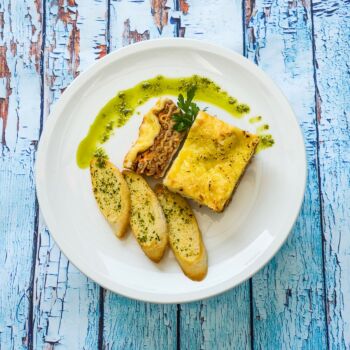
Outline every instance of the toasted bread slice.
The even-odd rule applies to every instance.
[[[125,233],[127,229],[129,221],[131,208],[130,193],[126,182],[119,170],[110,162],[104,159],[93,158],[90,164],[90,171],[93,190],[96,201],[102,213],[112,227],[117,237],[121,238]]]
[[[169,238],[170,245],[178,262],[186,276],[193,280],[198,281],[202,280],[206,276],[208,268],[207,254],[195,216],[191,208],[186,199],[175,193],[170,192],[162,185],[157,185],[155,191],[164,212],[168,224]]]
[[[143,174],[157,178],[163,177],[179,147],[186,133],[177,131],[173,129],[174,124],[173,115],[179,112],[179,110],[175,103],[170,98],[162,97],[157,102],[155,106],[144,116],[139,132],[138,138],[126,156],[124,162],[124,167],[134,171],[139,174]]]
[[[155,194],[142,176],[124,169],[123,174],[129,187],[131,198],[131,209],[130,226],[137,240],[145,254],[154,262],[159,262],[163,256],[168,242],[168,233],[166,220],[161,206]]]

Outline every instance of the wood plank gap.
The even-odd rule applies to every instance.
[[[35,220],[33,236],[32,259],[32,265],[30,275],[29,305],[28,316],[29,314],[28,325],[28,350],[33,350],[34,316],[34,289],[35,273],[37,253],[37,247],[39,232],[39,224],[40,216],[38,198],[35,192]],[[44,120],[44,52],[46,41],[46,7],[44,1],[41,4],[41,12],[42,16],[41,23],[42,27],[41,34],[41,44],[39,73],[40,77],[41,84],[40,89],[40,110],[39,133],[39,141],[42,133]],[[39,142],[35,146],[35,161]]]
[[[103,287],[100,287],[99,309],[99,316],[98,335],[98,349],[101,350],[103,349],[103,339],[104,319],[104,307],[105,295],[105,291]]]
[[[103,344],[104,336],[103,332],[104,328],[104,310],[105,294],[105,290],[104,288],[100,286],[99,293],[99,313],[98,334],[98,349],[101,350],[103,349]],[[111,51],[110,37],[111,17],[111,0],[106,0],[107,12],[106,38],[106,51],[108,55]]]
[[[241,1],[242,17],[242,35],[243,49],[242,53],[247,59],[247,53],[246,36],[246,10],[245,1],[247,0],[243,0]]]
[[[177,350],[181,350],[181,304],[177,304],[176,323],[176,348]],[[175,30],[175,35],[176,37],[180,37],[180,36],[181,17],[176,21]],[[180,11],[180,0],[174,0],[174,7],[175,11]]]
[[[251,277],[249,280],[249,294],[250,316],[250,346],[251,350],[254,350],[254,316],[253,295],[253,281]],[[244,57],[248,58],[247,48],[247,44],[246,43],[247,38],[246,13],[246,0],[242,0],[241,5],[242,3],[242,31],[243,53]]]
[[[110,53],[111,49],[110,39],[111,37],[110,31],[111,25],[111,0],[107,0],[107,22],[106,35],[107,53],[107,54]]]
[[[46,10],[45,1],[44,3],[43,1],[41,10],[42,12],[42,35],[40,65],[40,70],[41,88],[40,97],[41,95],[40,106],[40,123],[39,136],[39,140],[42,133],[44,122],[45,104],[44,106],[45,96],[45,71],[44,73],[45,65],[45,54],[44,56],[46,41],[46,22],[47,20],[46,15]]]
[[[253,298],[253,281],[251,277],[249,280],[249,290],[250,308],[250,344],[251,350],[255,349],[254,348],[254,317]]]
[[[179,350],[181,349],[181,304],[177,304],[177,323],[176,340],[176,349]]]
[[[30,274],[30,286],[28,294],[29,299],[28,322],[28,350],[33,350],[33,341],[34,319],[34,303],[33,296],[35,276],[35,271],[37,252],[38,233],[39,229],[39,205],[38,200],[35,194],[35,220],[33,236],[32,259],[32,264]],[[38,150],[36,148],[35,152]]]
[[[180,37],[181,18],[180,16],[180,18],[176,20],[175,31],[175,35],[176,37]],[[180,11],[180,0],[174,0],[174,5],[175,11]]]
[[[320,201],[319,200],[320,220],[320,225],[322,240],[322,270],[323,280],[324,298],[323,298],[325,314],[325,323],[326,335],[327,349],[330,349],[329,329],[328,324],[329,313],[328,311],[327,304],[328,292],[326,286],[326,273],[325,268],[326,264],[325,253],[325,240],[323,220],[324,214],[323,201],[321,200],[322,196],[321,180],[320,167],[320,146],[318,115],[319,94],[317,78],[316,67],[317,64],[316,59],[316,50],[314,20],[314,12],[313,1],[311,1],[310,5],[311,20],[312,46],[313,77],[315,89],[314,99],[315,109],[316,147],[317,176],[318,180],[318,189]]]

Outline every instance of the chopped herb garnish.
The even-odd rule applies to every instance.
[[[236,108],[237,112],[238,112],[242,114],[248,113],[250,111],[250,107],[248,105],[244,104],[238,104]]]
[[[103,148],[99,148],[95,151],[94,156],[96,159],[96,164],[98,168],[104,168],[108,159],[108,155],[106,153]]]
[[[187,91],[187,97],[186,101],[184,97],[181,93],[178,97],[177,105],[180,110],[179,113],[173,115],[173,119],[175,123],[173,127],[175,131],[181,132],[185,131],[190,128],[194,121],[200,109],[196,103],[192,102],[195,95],[196,90],[196,86],[191,86]]]

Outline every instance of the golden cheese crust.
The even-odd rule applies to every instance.
[[[190,130],[184,145],[167,174],[163,182],[171,191],[179,193],[186,197],[193,199],[199,203],[207,206],[217,212],[222,212],[229,201],[245,170],[254,154],[259,141],[259,137],[230,125],[206,113],[201,111],[198,115]]]

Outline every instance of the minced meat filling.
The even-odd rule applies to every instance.
[[[166,101],[163,109],[155,114],[159,121],[161,128],[160,132],[154,141],[153,145],[145,151],[137,155],[134,164],[134,169],[137,173],[158,178],[162,177],[165,173],[185,134],[185,132],[179,132],[173,129],[174,122],[172,117],[178,110],[177,106],[170,99]]]

